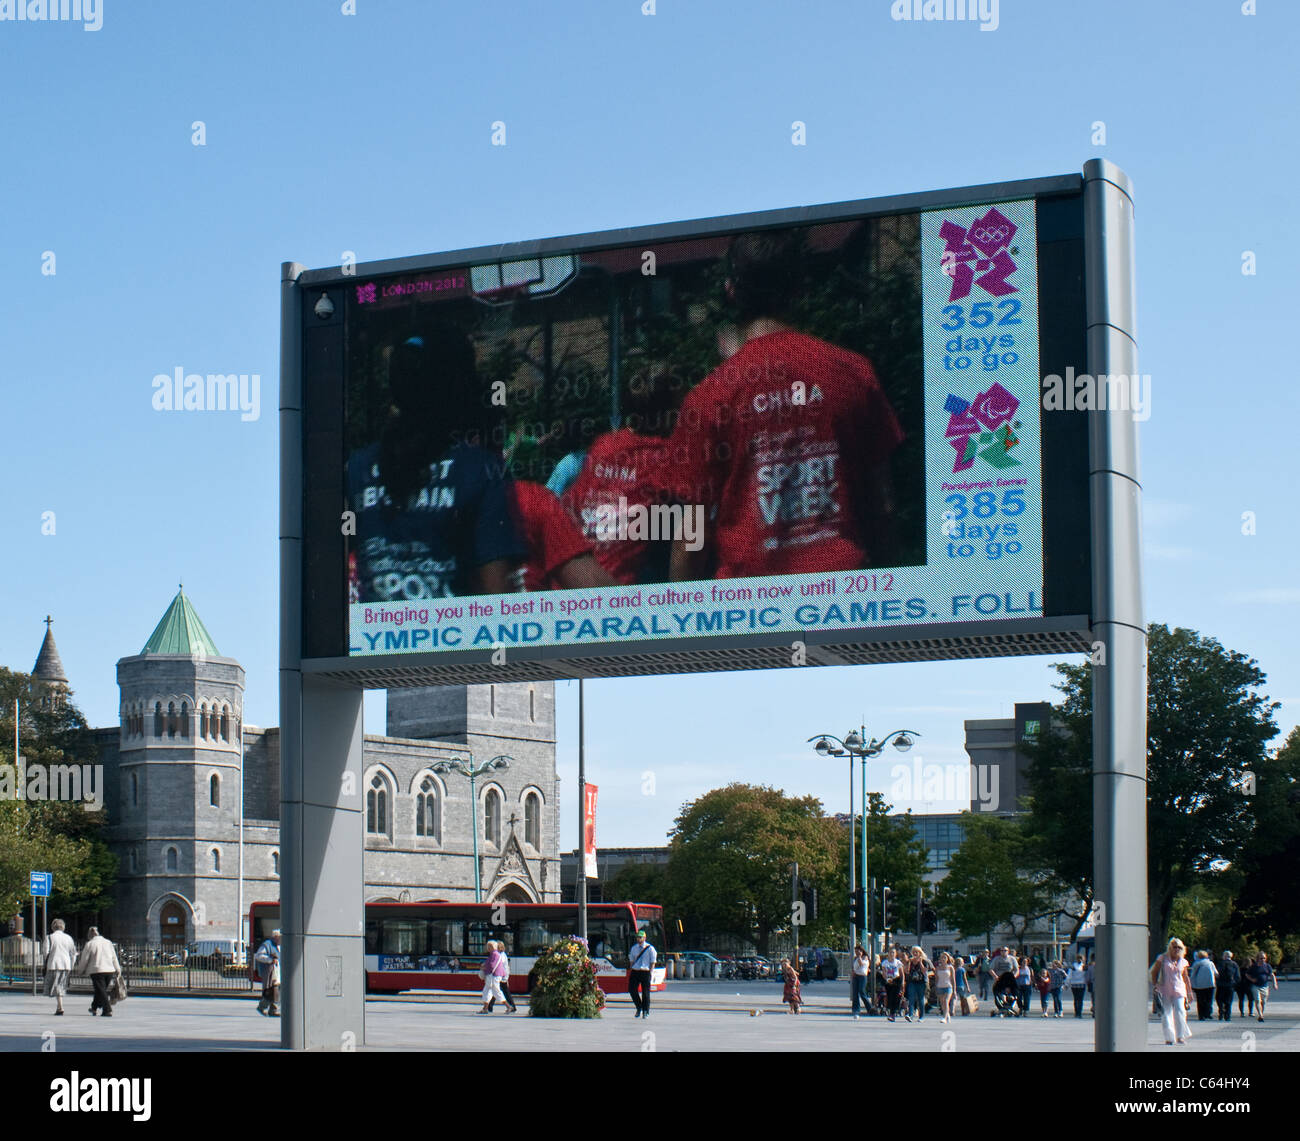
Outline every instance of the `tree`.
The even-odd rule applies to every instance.
[[[642,863],[636,864],[629,863],[624,865],[609,882],[604,893],[608,900],[647,903],[658,903],[667,907],[666,890],[666,867],[661,864]]]
[[[0,910],[5,918],[29,904],[29,873],[33,870],[51,871],[54,878],[54,892],[49,901],[50,911],[70,915],[109,908],[118,864],[102,837],[106,812],[89,810],[83,803],[17,798],[0,800]],[[28,778],[39,776],[52,765],[96,765],[98,758],[93,735],[70,696],[61,702],[43,703],[44,687],[30,676],[0,668],[0,786],[12,792],[18,787],[18,772],[13,758],[14,702],[18,701],[20,746]]]
[[[917,889],[926,886],[924,877],[928,871],[928,852],[918,837],[909,813],[897,818],[891,818],[893,809],[880,793],[870,792],[868,806],[868,875],[879,887],[889,886],[895,894],[899,918],[894,927],[901,929],[911,912],[904,903],[915,899]],[[850,845],[847,826],[838,825],[835,867],[829,875],[817,883],[819,894],[819,918],[799,934],[803,943],[837,945],[842,941],[847,924]],[[862,817],[855,815],[853,826],[855,842],[860,842]],[[860,875],[861,849],[855,851],[855,878]],[[880,926],[879,901],[877,897],[876,924]]]
[[[668,895],[696,927],[755,941],[759,954],[767,954],[771,933],[789,929],[791,922],[791,864],[798,862],[801,876],[815,880],[828,875],[834,868],[837,824],[825,818],[821,802],[813,797],[792,798],[771,787],[734,783],[684,805],[670,832],[670,855],[665,884]]]
[[[1153,959],[1166,942],[1175,897],[1207,872],[1236,859],[1251,839],[1255,816],[1244,786],[1244,773],[1260,771],[1267,763],[1266,742],[1278,732],[1272,715],[1277,706],[1257,691],[1267,680],[1255,661],[1193,631],[1154,623],[1148,627],[1147,809],[1150,954]],[[1092,675],[1096,665],[1060,663],[1054,666],[1064,680],[1058,687],[1066,699],[1053,712],[1063,731],[1044,734],[1035,749],[1029,772],[1032,795],[1028,825],[1042,859],[1082,897],[1092,893]]]
[[[1247,783],[1255,824],[1251,837],[1232,869],[1241,880],[1226,924],[1234,934],[1275,939],[1287,947],[1290,954],[1300,941],[1300,896],[1294,888],[1300,880],[1300,726],[1294,728],[1273,757],[1267,759]]]
[[[1051,912],[1052,898],[1041,869],[1032,868],[1033,850],[1017,820],[967,812],[962,814],[964,841],[951,858],[948,873],[936,890],[935,903],[940,915],[966,939],[1008,925],[1020,942],[1034,920]]]

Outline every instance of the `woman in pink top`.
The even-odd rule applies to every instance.
[[[487,956],[480,974],[484,981],[482,996],[483,1004],[479,1014],[491,1013],[489,1001],[505,1000],[500,988],[500,975],[502,960],[496,941],[489,940],[486,945]]]
[[[1191,1037],[1185,1015],[1188,996],[1191,992],[1185,945],[1178,938],[1172,938],[1165,953],[1158,957],[1150,972],[1150,978],[1161,1000],[1163,1028],[1167,1045],[1184,1042]]]

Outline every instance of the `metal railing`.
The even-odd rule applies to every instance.
[[[230,954],[216,955],[189,954],[157,945],[122,942],[115,945],[128,990],[138,992],[194,991],[232,993],[249,993],[260,989],[260,985],[249,979],[246,964],[232,961]],[[31,990],[33,969],[30,944],[24,949],[9,945],[0,950],[0,987]],[[89,993],[92,988],[89,976],[72,974],[69,979],[69,990]],[[36,967],[38,989],[43,992],[44,975],[43,962],[38,951]]]

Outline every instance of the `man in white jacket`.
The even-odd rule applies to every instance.
[[[76,974],[89,974],[94,990],[90,1012],[93,1016],[97,1009],[102,1010],[103,1017],[112,1017],[112,1005],[109,995],[109,983],[122,970],[113,944],[100,934],[97,927],[89,927],[88,932],[89,938],[82,951],[75,970]]]
[[[73,939],[66,934],[64,920],[57,918],[51,922],[51,933],[45,941],[43,947],[46,995],[56,998],[56,1015],[64,1015],[63,997],[66,992],[67,982],[76,960],[76,948]]]

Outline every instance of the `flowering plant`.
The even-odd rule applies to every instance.
[[[541,952],[531,975],[530,1016],[568,1018],[598,1018],[605,1004],[604,994],[597,983],[594,969],[588,956],[586,941],[574,936],[566,936],[550,948]]]

